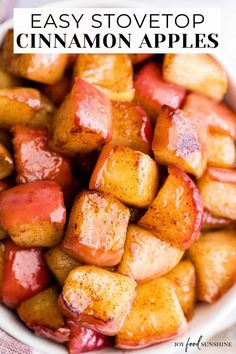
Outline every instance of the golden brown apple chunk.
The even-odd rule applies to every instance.
[[[165,80],[178,85],[178,84],[183,86],[188,90],[201,93],[219,101],[223,98],[227,90],[228,85],[226,73],[220,64],[211,56],[207,54],[166,54],[165,57],[163,67],[163,76]]]
[[[136,282],[128,277],[117,273],[93,266],[81,266],[72,270],[66,280],[64,285],[62,294],[60,295],[59,302],[60,308],[64,314],[82,326],[86,327],[107,335],[115,335],[120,329],[134,296],[135,292]]]
[[[131,309],[125,320],[121,329],[116,337],[116,347],[128,349],[141,348],[173,338],[181,334],[187,330],[187,323],[182,310],[173,286],[171,282],[168,279],[160,278],[137,286],[137,294],[132,304]]]
[[[54,288],[50,288],[46,290],[35,295],[27,300],[23,301],[19,306],[17,310],[19,316],[25,323],[31,327],[35,325],[39,325],[46,326],[53,329],[57,329],[64,326],[64,321],[63,317],[58,308],[57,304],[58,296],[57,292]]]
[[[234,284],[236,277],[236,234],[235,230],[222,230],[218,231],[203,233],[197,242],[192,245],[187,254],[195,266],[197,277],[197,298],[199,300],[211,303],[216,301],[219,298]]]
[[[98,88],[104,92],[111,100],[128,101],[132,101],[134,97],[133,80],[133,73],[131,60],[127,54],[80,54],[77,58],[75,64],[75,76],[79,77],[85,81]]]
[[[63,286],[66,278],[71,270],[76,267],[80,265],[79,263],[70,257],[64,252],[61,250],[60,245],[57,246],[52,248],[47,251],[44,256],[47,264],[50,270],[57,280],[60,285]]]
[[[163,105],[157,119],[152,146],[155,158],[158,163],[166,165],[170,164],[174,164],[183,169],[187,172],[199,177],[203,174],[207,164],[206,143],[206,133],[207,131],[205,125],[198,121],[194,116],[179,109],[175,110]]]
[[[118,200],[110,195],[94,191],[82,191],[76,198],[74,202],[66,232],[65,240],[63,240],[62,247],[65,252],[74,259],[85,263],[97,265],[103,267],[109,267],[117,265],[120,261],[124,251],[124,246],[130,214],[129,209]]]
[[[175,267],[182,257],[184,252],[159,239],[149,232],[135,225],[130,225],[128,229],[127,234],[124,253],[120,264],[117,269],[118,272],[129,276],[137,281],[142,282],[157,278],[168,272]]]
[[[154,201],[139,222],[140,226],[145,228],[162,240],[171,244],[183,250],[187,249],[198,237],[202,221],[203,208],[199,192],[194,183],[188,175],[180,169],[173,166],[168,166],[169,175]]]
[[[200,180],[199,178],[197,185],[199,189],[205,209],[215,216],[220,217],[226,218],[234,220],[236,219],[236,171],[227,169],[209,167],[206,172]]]
[[[14,75],[38,82],[48,84],[53,84],[61,79],[66,68],[68,60],[68,54],[14,54],[13,49],[13,31],[11,28],[6,34],[3,40],[2,49],[2,64],[4,69],[10,73]]]
[[[196,280],[195,269],[192,263],[187,260],[183,260],[173,269],[164,276],[172,281],[175,287],[175,290],[184,313],[187,320],[189,320],[192,318],[195,304],[196,296]]]
[[[102,150],[94,170],[88,188],[112,194],[123,202],[133,206],[143,208],[148,207],[153,200],[157,192],[159,175],[158,172],[158,168],[154,160],[147,155],[125,146],[121,146],[106,144]]]
[[[209,132],[207,139],[207,164],[210,166],[226,168],[231,168],[235,166],[236,158],[236,153],[234,141],[232,137],[225,135],[213,132]]]

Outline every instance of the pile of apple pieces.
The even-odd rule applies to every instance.
[[[159,56],[144,55],[122,55],[14,55],[12,49],[12,31],[8,31],[4,40],[0,57],[0,151],[2,155],[0,162],[0,298],[5,305],[16,310],[22,321],[38,335],[62,343],[67,343],[69,352],[74,354],[114,345],[118,348],[136,349],[171,339],[187,330],[187,321],[192,318],[196,301],[215,302],[234,284],[236,277],[236,243],[235,220],[236,179],[235,162],[236,116],[222,101],[227,88],[226,75],[220,65],[208,55],[166,55],[161,65]]]

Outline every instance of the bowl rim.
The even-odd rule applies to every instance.
[[[176,347],[174,342],[186,342],[189,336],[192,340],[198,341],[199,335],[203,335],[205,340],[220,331],[224,319],[236,310],[236,284],[219,300],[215,303],[210,305],[205,304],[198,305],[193,318],[189,323],[189,328],[187,332],[181,336],[171,340],[145,348],[131,351],[121,350],[110,348],[91,352],[94,354],[130,353],[137,354],[156,354],[157,350],[161,354],[173,354],[180,351],[180,347]],[[51,341],[37,336],[31,331],[20,321],[15,313],[0,303],[0,328],[13,337],[23,343],[42,353],[49,354],[55,353],[60,354],[66,354],[67,350],[60,344],[55,343]],[[154,7],[153,2],[149,4],[147,0],[143,0],[140,4],[139,0],[113,0],[111,5],[110,0],[65,0],[63,1],[57,1],[39,7],[47,7],[51,8],[56,7],[127,7]],[[228,75],[229,81],[229,91],[226,96],[226,100],[236,109],[236,71],[229,59],[224,57],[223,53],[219,52],[215,56],[225,69]],[[11,18],[0,25],[0,41],[6,30],[13,26],[13,21]],[[190,348],[188,352],[194,351],[194,348]]]

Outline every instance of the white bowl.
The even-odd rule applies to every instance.
[[[183,335],[173,340],[142,349],[130,351],[131,354],[160,354],[173,354],[179,351],[183,352],[184,350],[174,344],[177,342],[186,342],[189,336],[192,341],[197,341],[201,334],[204,340],[217,333],[224,325],[226,318],[236,312],[236,286],[234,286],[218,301],[212,305],[204,304],[198,305],[193,318],[189,324],[189,330]],[[15,313],[0,304],[0,327],[5,331],[20,341],[30,346],[36,350],[46,354],[67,354],[66,348],[62,345],[57,344],[45,339],[35,336],[18,318]],[[141,4],[138,0],[86,0],[72,0],[53,3],[46,6],[51,7],[139,7],[153,7],[153,3],[148,3],[149,0],[143,0]],[[236,110],[236,71],[231,65],[229,60],[221,53],[216,57],[226,69],[230,82],[230,86],[226,99],[231,106]],[[126,353],[129,351],[123,350],[118,350],[110,348],[91,353],[97,354],[110,353],[108,354]],[[12,19],[0,25],[0,42],[6,30],[12,27]],[[187,351],[190,352],[191,348]]]

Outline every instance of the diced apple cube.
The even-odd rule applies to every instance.
[[[89,188],[108,193],[110,193],[125,203],[139,207],[148,207],[153,200],[157,192],[158,184],[158,168],[154,160],[147,155],[135,150],[130,149],[129,147],[112,145],[108,144],[102,150],[89,183]]]
[[[204,94],[219,101],[223,99],[228,87],[228,85],[226,73],[220,64],[211,56],[207,54],[166,54],[165,57],[163,67],[163,76],[166,81],[184,86],[188,90]]]
[[[66,232],[62,245],[63,250],[70,256],[78,261],[96,265],[103,267],[109,267],[117,265],[121,260],[124,250],[124,246],[130,214],[129,209],[118,200],[110,195],[94,191],[82,191],[76,198],[74,202]]]
[[[88,83],[76,77],[75,82],[69,95],[65,99],[61,106],[57,111],[52,122],[51,141],[51,146],[57,151],[70,155],[74,155],[78,153],[87,153],[97,149],[111,139],[112,119],[110,102],[106,95]]]
[[[80,325],[94,330],[100,333],[111,336],[116,334],[120,329],[134,297],[135,293],[136,282],[128,277],[117,273],[93,266],[80,266],[71,271],[65,282],[62,293],[59,298],[59,306],[62,311],[68,318],[73,320]]]
[[[187,249],[198,238],[203,216],[203,207],[199,191],[189,176],[179,168],[170,165],[168,169],[169,175],[161,188],[155,199],[139,222],[140,226],[145,228],[156,235],[160,239],[173,245],[183,250]]]

